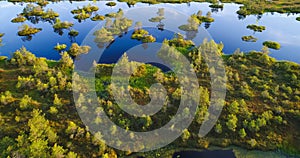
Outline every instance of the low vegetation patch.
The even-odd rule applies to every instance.
[[[93,21],[101,21],[105,20],[105,16],[97,14],[98,15],[96,15],[90,19]]]
[[[253,36],[249,35],[251,36],[243,36],[242,39],[243,41],[250,42],[256,42],[258,39]]]
[[[263,45],[269,48],[279,50],[281,47],[280,43],[272,41],[267,41],[263,42]]]
[[[143,29],[138,29],[134,31],[131,37],[133,39],[141,40],[143,43],[148,43],[155,42],[156,40],[156,38],[151,35],[149,35],[149,32]]]
[[[261,26],[253,24],[252,25],[248,25],[247,28],[248,29],[252,30],[256,32],[262,32],[267,28],[265,26]]]
[[[19,32],[18,30],[18,35],[21,36],[29,36],[37,33],[41,31],[43,29],[41,28],[35,28],[30,26],[26,24],[25,24],[21,26]]]

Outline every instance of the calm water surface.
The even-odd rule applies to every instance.
[[[263,42],[267,40],[278,41],[282,47],[280,50],[271,50],[271,56],[272,56],[279,60],[287,60],[300,63],[300,22],[295,20],[298,15],[279,14],[277,13],[272,14],[268,13],[264,14],[261,18],[251,15],[244,19],[239,19],[236,13],[240,5],[234,4],[225,4],[224,9],[217,12],[213,12],[212,17],[216,19],[207,30],[216,42],[223,42],[225,46],[223,51],[227,54],[231,54],[239,47],[242,51],[261,50]],[[91,29],[95,27],[100,22],[95,22],[88,19],[80,23],[76,20],[70,12],[73,9],[90,3],[99,7],[99,11],[97,13],[103,15],[110,12],[116,12],[120,7],[124,10],[131,9],[126,3],[117,3],[117,6],[113,7],[109,7],[105,5],[106,1],[100,1],[95,3],[91,2],[61,2],[48,4],[44,9],[50,8],[59,13],[62,21],[70,21],[74,23],[73,28],[79,31],[79,35],[75,39],[71,39],[67,36],[69,31],[65,30],[63,35],[55,33],[50,23],[41,21],[37,24],[33,24],[29,21],[23,22],[32,26],[42,28],[43,30],[32,37],[31,41],[27,41],[17,35],[18,27],[23,24],[17,23],[11,23],[10,20],[20,13],[21,13],[26,4],[15,4],[3,1],[0,1],[0,32],[5,33],[3,40],[3,45],[0,49],[0,55],[9,56],[16,50],[23,46],[24,46],[38,56],[56,60],[60,58],[60,55],[52,48],[58,43],[64,43],[69,46],[74,41],[80,44]],[[203,14],[211,10],[208,3],[193,3],[187,4],[164,4],[150,5],[157,7],[162,7],[174,9],[187,15],[195,13],[199,10],[203,10]],[[257,24],[266,26],[266,31],[259,33],[246,29],[247,24]],[[256,43],[244,42],[240,38],[245,35],[253,35],[259,39]],[[109,63],[111,58],[115,55],[119,56],[121,52],[115,52],[105,56],[108,60],[102,62]],[[133,8],[150,6],[148,4],[137,3]],[[170,37],[170,33],[166,31],[167,32],[163,32],[167,39]],[[123,43],[118,43],[122,46],[127,45]],[[204,23],[200,26],[204,28]],[[131,44],[135,42],[130,41]]]

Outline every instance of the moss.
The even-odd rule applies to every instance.
[[[20,15],[16,16],[18,17],[12,19],[11,22],[14,23],[18,23],[25,22],[27,20],[24,16]]]
[[[243,41],[250,42],[256,42],[258,39],[253,36],[249,35],[251,36],[243,36],[242,39]]]
[[[267,28],[265,26],[261,26],[253,24],[252,25],[248,25],[247,28],[256,32],[261,32],[265,30]]]
[[[272,41],[267,41],[263,42],[263,45],[269,48],[279,50],[281,47],[280,43]]]
[[[107,3],[106,4],[106,5],[112,7],[112,6],[116,6],[116,2],[109,2]]]
[[[101,15],[97,15],[99,14],[96,15],[90,19],[93,21],[100,21],[105,20],[105,16]]]

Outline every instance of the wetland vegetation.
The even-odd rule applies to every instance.
[[[177,34],[172,39],[163,41],[170,47],[169,54],[176,50],[186,56],[196,73],[200,87],[201,96],[195,119],[189,128],[184,130],[182,136],[166,147],[151,152],[139,153],[123,152],[107,146],[104,142],[97,139],[82,122],[77,113],[72,96],[72,88],[86,89],[80,85],[72,85],[72,77],[80,78],[71,74],[74,69],[74,59],[89,53],[91,47],[86,45],[82,46],[75,42],[68,45],[61,42],[51,46],[55,53],[60,55],[60,59],[56,61],[38,57],[24,47],[14,52],[11,58],[0,56],[0,127],[0,157],[64,157],[68,158],[85,157],[102,157],[106,158],[127,157],[164,157],[171,156],[175,150],[188,148],[207,149],[213,146],[224,148],[234,145],[248,150],[279,151],[289,156],[299,156],[300,130],[300,67],[297,63],[286,61],[279,61],[269,56],[270,52],[268,48],[277,50],[281,48],[280,42],[264,41],[262,51],[241,52],[238,48],[232,55],[224,54],[224,44],[206,40],[199,46],[194,44],[191,37]],[[161,83],[167,91],[167,97],[168,103],[155,115],[147,117],[135,117],[121,110],[114,100],[111,90],[111,76],[114,64],[94,64],[96,75],[95,85],[99,103],[105,105],[104,111],[109,114],[109,118],[123,128],[138,131],[148,131],[159,128],[168,122],[174,115],[178,109],[181,94],[178,79],[174,73],[169,71],[165,72],[150,64],[142,64],[134,74],[130,77],[129,86],[119,88],[122,93],[126,87],[135,101],[143,106],[150,101],[149,93],[151,84]],[[209,68],[204,58],[207,53],[213,53],[222,58],[226,69],[227,80],[226,84],[227,94],[222,113],[217,123],[205,138],[199,138],[198,132],[210,104],[211,87],[210,82],[211,73],[215,73],[215,67]],[[108,47],[116,38],[125,34],[135,21],[124,16],[123,10],[100,15],[96,12],[100,9],[95,5],[89,4],[71,11],[75,19],[84,20],[89,18],[93,21],[99,21],[106,20],[104,26],[93,33],[95,42],[99,48]],[[51,1],[39,0],[8,0],[14,3],[24,3],[23,11],[10,21],[14,23],[22,23],[27,20],[34,24],[41,20],[50,22],[54,30],[62,36],[62,30],[67,29],[69,37],[75,37],[79,35],[79,31],[73,29],[74,23],[60,20],[59,14],[50,8],[45,11],[45,6]],[[224,8],[224,3],[231,2],[242,4],[237,12],[240,16],[255,15],[260,15],[266,12],[293,13],[300,13],[300,3],[296,0],[287,1],[283,0],[271,1],[258,0],[254,1],[238,0],[208,0],[210,8]],[[196,33],[203,22],[205,28],[209,28],[210,24],[215,21],[210,11],[203,15],[202,10],[190,16],[186,24],[179,26],[179,29],[191,33]],[[130,38],[140,40],[144,43],[155,42],[156,38],[142,27],[142,23],[136,22]],[[190,0],[119,0],[131,6],[139,2],[154,4],[159,3],[190,3]],[[20,36],[30,37],[43,29],[23,24],[16,33]],[[164,28],[165,11],[161,7],[157,12],[157,16],[147,18],[150,22],[157,23]],[[129,60],[125,53],[120,61],[124,66],[122,72],[127,73],[137,63]],[[256,32],[263,32],[267,27],[254,24],[246,27]],[[250,35],[241,37],[244,42],[257,42],[257,37]],[[82,102],[87,98],[82,94],[77,101]],[[104,3],[109,6],[115,6],[116,2]],[[94,119],[94,123],[101,123],[101,119]],[[0,32],[0,44],[4,34]],[[216,52],[209,52],[213,48],[218,48]],[[206,0],[195,0],[195,2],[202,2]],[[110,133],[114,136],[113,127]],[[215,80],[222,81],[222,77]],[[86,104],[81,106],[86,109]],[[300,17],[295,19],[300,21]]]

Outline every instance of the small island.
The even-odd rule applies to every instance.
[[[89,4],[86,6],[81,7],[83,8],[77,7],[77,9],[72,10],[71,13],[74,14],[81,14],[82,12],[83,11],[87,13],[90,13],[98,11],[100,9],[96,6],[92,6],[91,4]]]
[[[16,16],[18,17],[12,19],[11,22],[14,23],[21,23],[26,21],[27,20],[24,16],[20,15]]]
[[[53,26],[54,29],[68,29],[74,25],[72,22],[64,21],[63,22],[59,19],[57,18]]]
[[[37,33],[41,31],[43,29],[41,28],[35,28],[30,26],[26,24],[25,24],[21,26],[19,32],[18,30],[18,35],[21,36],[29,36]]]
[[[248,42],[256,42],[258,39],[253,36],[249,35],[251,36],[243,36],[242,39],[243,41]]]
[[[248,25],[247,28],[248,29],[252,30],[256,32],[262,32],[267,28],[265,26],[261,26],[253,24],[252,25]]]
[[[79,34],[80,33],[76,30],[73,29],[69,31],[71,32],[68,33],[69,36],[74,37],[78,36]]]
[[[60,52],[63,50],[64,50],[68,47],[67,46],[66,44],[61,44],[57,43],[57,45],[53,48],[56,50]]]
[[[143,43],[148,43],[155,42],[156,40],[156,38],[151,35],[149,35],[149,32],[143,29],[138,29],[134,31],[131,37],[133,39],[141,40]]]
[[[96,15],[90,19],[93,21],[101,21],[105,20],[105,16],[97,14],[98,15]]]
[[[262,43],[264,44],[263,45],[267,47],[272,49],[279,50],[281,47],[280,43],[272,41],[266,41]]]
[[[110,2],[106,3],[106,5],[111,7],[116,6],[116,2]]]

